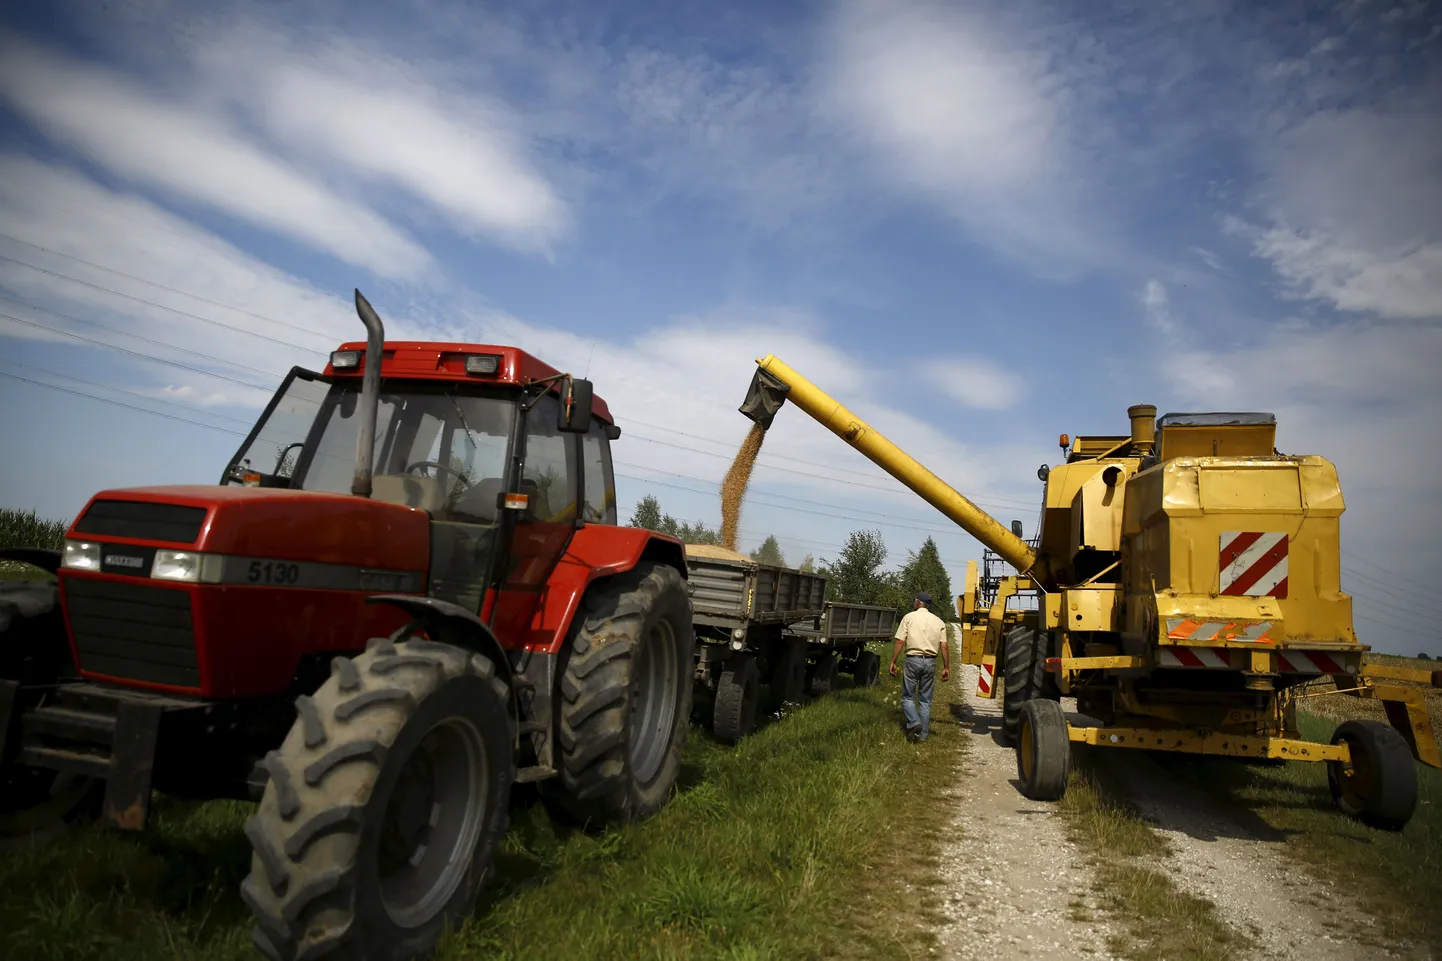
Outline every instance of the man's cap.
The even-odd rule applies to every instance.
[[[916,595],[916,600],[929,605],[932,600],[930,596],[927,592],[921,592]]]

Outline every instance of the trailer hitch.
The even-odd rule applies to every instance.
[[[757,368],[743,404],[737,410],[765,430],[769,429],[774,417],[784,403],[791,387],[767,371]]]

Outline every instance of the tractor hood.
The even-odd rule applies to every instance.
[[[201,555],[299,562],[423,573],[429,562],[429,516],[422,510],[345,494],[233,486],[160,486],[105,491],[95,496],[73,525],[68,537],[170,548],[187,548]]]

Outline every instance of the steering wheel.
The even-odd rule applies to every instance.
[[[408,474],[414,472],[419,468],[433,468],[439,472],[451,475],[457,481],[463,485],[463,489],[471,487],[471,482],[461,473],[439,462],[431,460],[422,460],[409,465],[404,472]]]

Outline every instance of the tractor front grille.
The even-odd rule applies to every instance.
[[[205,508],[168,504],[111,500],[95,501],[75,525],[76,533],[141,539],[191,545],[198,539],[207,512]]]
[[[114,677],[189,688],[201,687],[190,599],[188,591],[72,577],[65,579],[65,603],[82,670]]]

